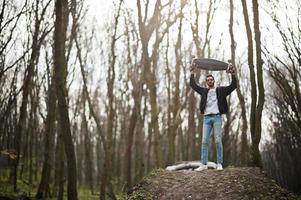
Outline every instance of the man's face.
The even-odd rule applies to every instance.
[[[209,76],[208,78],[207,76],[206,82],[209,88],[215,87],[214,86],[214,84],[215,82],[213,77]]]

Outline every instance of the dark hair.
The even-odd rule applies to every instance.
[[[214,81],[214,78],[212,74],[208,74],[206,77],[206,81],[208,77],[212,77]]]

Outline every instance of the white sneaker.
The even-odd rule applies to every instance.
[[[217,164],[217,168],[215,169],[219,170],[223,170],[223,168],[222,164]]]
[[[209,168],[207,167],[209,166],[202,164],[201,163],[200,167],[197,168],[193,171],[201,171]]]

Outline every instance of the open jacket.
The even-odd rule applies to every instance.
[[[220,114],[224,114],[228,112],[228,107],[226,98],[230,93],[236,89],[237,85],[237,81],[235,75],[232,74],[231,76],[232,80],[230,85],[228,86],[217,87],[216,90],[217,95],[218,107]],[[201,95],[200,108],[201,113],[204,114],[205,109],[207,101],[207,96],[209,89],[209,88],[202,87],[197,84],[194,77],[194,74],[191,74],[190,79],[190,85],[192,88],[194,90]]]

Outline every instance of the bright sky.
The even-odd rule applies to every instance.
[[[212,24],[211,33],[213,36],[213,42],[212,47],[217,46],[222,33],[224,38],[223,43],[224,48],[228,50],[230,45],[230,38],[228,30],[229,18],[229,1],[222,1],[218,6],[217,12],[215,16]],[[85,0],[89,8],[88,15],[90,19],[96,20],[100,28],[113,17],[113,1],[99,0]],[[278,47],[281,45],[279,38],[279,36],[274,29],[270,18],[267,14],[265,10],[266,8],[265,1],[259,1],[261,8],[265,8],[260,10],[260,22],[262,34],[262,42],[269,46]],[[234,1],[235,5],[235,12],[234,21],[235,39],[237,43],[237,56],[241,56],[242,54],[246,54],[247,39],[246,36],[241,3],[240,1]],[[124,0],[124,6],[128,7],[133,9],[135,15],[137,14],[136,7],[136,0]],[[286,10],[282,12],[278,10],[277,14],[280,18],[285,19],[285,14],[288,11]],[[195,10],[187,5],[185,11],[188,14],[185,16],[189,16],[189,13]],[[184,27],[186,24],[186,30],[190,30],[190,19],[186,19],[186,23],[184,23]],[[189,31],[186,31],[187,35],[183,38],[189,38],[189,40],[185,39],[185,41],[190,42],[191,40],[191,36]],[[208,5],[203,5],[206,3],[202,3],[202,6],[199,5],[203,11],[207,9]],[[293,0],[286,0],[287,5],[293,5]],[[200,24],[205,24],[205,19],[200,18]],[[252,13],[252,9],[251,5],[248,5],[249,13]],[[225,55],[226,57],[230,57],[230,51],[225,51],[229,55]],[[282,1],[278,4],[284,4]],[[246,1],[249,3],[252,1]],[[273,49],[277,51],[277,48]],[[185,36],[185,30],[184,31]]]

